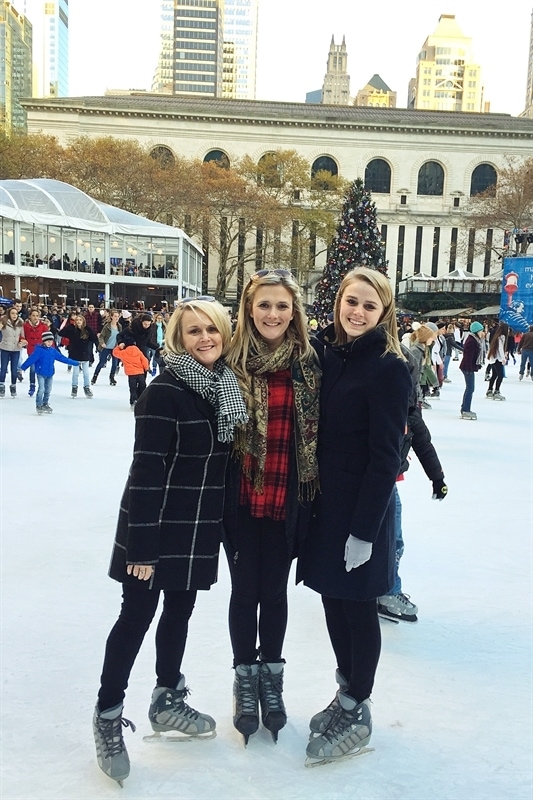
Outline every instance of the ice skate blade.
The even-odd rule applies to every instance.
[[[186,742],[207,740],[216,738],[217,732],[214,730],[206,733],[193,735],[189,734],[183,734],[177,731],[159,732],[155,732],[150,735],[143,736],[143,741],[152,743],[159,742],[177,744]]]
[[[307,756],[304,764],[306,768],[313,768],[323,766],[332,763],[337,763],[374,752],[375,748],[364,746],[356,751],[339,757],[321,758],[315,758]]]
[[[394,624],[399,624],[400,620],[399,618],[394,618],[390,616],[378,612],[378,616],[379,618],[393,623]]]

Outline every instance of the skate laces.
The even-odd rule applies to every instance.
[[[187,686],[182,690],[168,690],[167,695],[170,699],[170,705],[169,710],[181,716],[195,720],[200,717],[200,712],[191,707],[185,702],[185,698],[190,694],[190,690]]]
[[[261,693],[263,699],[267,706],[269,711],[284,711],[282,699],[283,683],[283,673],[275,674],[262,672],[260,681]]]
[[[345,710],[339,702],[337,708],[333,710],[333,714],[330,723],[321,736],[331,743],[340,736],[346,735],[346,725],[355,725],[358,727],[367,727],[362,719],[362,714],[360,708],[360,704],[356,706],[352,711]]]
[[[103,736],[106,755],[110,757],[118,755],[124,750],[124,743],[123,739],[122,728],[131,727],[133,733],[136,729],[135,725],[132,721],[120,716],[109,720],[98,716],[98,727]]]
[[[239,675],[237,690],[238,701],[243,714],[248,714],[255,715],[257,712],[257,676],[247,675],[245,676]]]
[[[399,594],[395,596],[399,604],[409,607],[414,605],[410,600],[410,596],[403,593],[399,593]]]

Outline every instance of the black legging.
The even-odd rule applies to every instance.
[[[259,633],[259,646],[262,660],[270,663],[280,661],[287,623],[288,612],[287,599],[287,584],[291,564],[285,532],[285,522],[275,522],[269,518],[257,519],[252,517],[247,508],[238,507],[238,525],[237,558],[228,553],[232,585],[232,591],[229,609],[229,625],[235,665],[256,663],[257,657],[257,639]]]
[[[120,703],[124,698],[131,670],[144,638],[155,614],[159,600],[160,590],[150,589],[147,583],[139,581],[139,585],[123,585],[123,600],[120,614],[107,639],[98,703],[101,711],[111,708]],[[180,671],[187,637],[188,621],[195,605],[196,591],[172,591],[164,590],[163,610],[156,630],[156,667],[157,685],[174,688],[180,680]]]
[[[499,391],[504,375],[504,366],[502,362],[496,360],[492,365],[492,370],[488,390],[492,391],[494,389],[497,393]]]
[[[347,693],[359,702],[368,698],[372,691],[381,649],[381,633],[376,600],[356,601],[331,598],[322,596],[329,636],[337,661],[338,668],[349,683]]]

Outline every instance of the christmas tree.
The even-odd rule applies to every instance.
[[[324,321],[333,309],[336,295],[343,277],[351,268],[364,265],[387,274],[387,263],[385,259],[385,247],[376,220],[376,209],[369,190],[365,189],[362,179],[358,178],[352,184],[344,202],[341,219],[331,248],[331,252],[321,280],[318,285],[316,299],[313,306],[313,312],[316,319]]]

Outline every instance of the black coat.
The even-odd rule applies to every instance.
[[[218,442],[214,407],[166,369],[143,392],[135,407],[136,428],[133,460],[121,503],[116,535],[109,573],[117,581],[138,585],[138,579],[126,574],[126,564],[149,564],[155,566],[150,586],[157,589],[184,590],[208,589],[217,579],[219,549],[222,536],[222,522],[225,488],[224,481],[230,444]]]
[[[93,345],[98,345],[98,340],[96,335],[93,330],[86,326],[82,329],[79,328],[75,325],[67,323],[67,325],[59,331],[59,335],[64,338],[68,339],[67,350],[70,358],[76,361],[90,361],[93,355]],[[86,333],[86,338],[82,338],[82,330]]]
[[[351,600],[368,600],[387,593],[393,584],[395,551],[393,487],[400,470],[400,449],[404,434],[412,383],[406,363],[393,354],[383,355],[385,345],[384,332],[378,327],[347,345],[339,347],[328,344],[327,338],[333,334],[331,326],[319,335],[321,349],[317,348],[323,365],[318,451],[321,491],[315,502],[308,536],[303,545],[297,575],[306,585],[325,596]],[[344,550],[348,534],[373,543],[372,556],[367,563],[349,572],[345,571]]]
[[[152,322],[149,328],[144,328],[140,318],[135,318],[129,327],[128,333],[133,339],[135,344],[148,359],[150,351],[158,351],[160,348],[157,342],[157,336],[155,326]],[[121,341],[120,337],[117,341]]]

